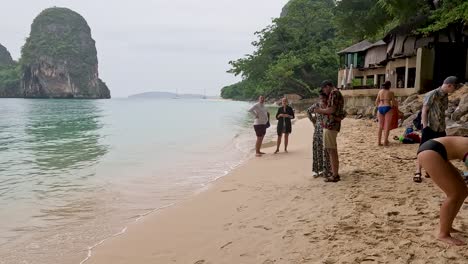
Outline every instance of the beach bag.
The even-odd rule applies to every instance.
[[[268,128],[272,125],[270,125],[270,120],[269,122],[270,118],[270,114],[268,113],[267,112],[268,120],[266,124],[265,123],[266,128]]]
[[[421,114],[422,116],[422,111],[419,111],[416,117],[413,121],[413,124],[417,131],[418,130],[422,130],[423,126],[422,125],[422,119]]]

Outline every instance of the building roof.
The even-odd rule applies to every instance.
[[[382,40],[380,40],[374,43],[370,46],[366,49],[368,49],[379,46],[387,45],[387,43]]]
[[[412,18],[406,23],[397,26],[390,30],[383,39],[386,43],[390,42],[392,37],[395,35],[419,35],[417,34],[416,34],[415,30],[426,24],[428,20],[428,16],[426,15],[420,15]]]
[[[367,50],[370,46],[374,45],[372,43],[366,40],[364,40],[351,46],[338,52],[338,54],[350,53],[354,53],[361,52]]]

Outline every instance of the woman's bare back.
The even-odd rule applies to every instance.
[[[447,136],[449,137],[445,137],[434,139],[435,140],[441,143],[445,146],[447,153],[448,159],[451,160],[459,159],[460,160],[464,158],[464,156],[468,151],[468,137],[452,136]]]
[[[393,99],[394,97],[394,93],[391,91],[383,89],[384,90],[379,91],[377,101],[378,99],[378,106],[392,106]]]

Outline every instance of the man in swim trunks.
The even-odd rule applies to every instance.
[[[459,172],[450,162],[450,160],[462,160],[468,169],[468,137],[442,137],[435,139],[430,139],[420,146],[418,153],[418,160],[420,165],[430,174],[433,181],[447,196],[440,209],[440,227],[438,239],[449,244],[461,246],[467,244],[456,238],[452,237],[450,233],[457,232],[452,226],[455,218],[468,195],[468,190],[467,186]]]
[[[422,144],[431,139],[442,137],[446,136],[446,131],[445,112],[448,108],[448,94],[452,93],[460,86],[457,77],[451,76],[445,79],[442,86],[432,91],[427,93],[424,99],[421,115],[423,130],[422,128],[421,144]],[[422,181],[421,174],[421,167],[417,161],[416,167],[416,171],[413,178],[413,181],[418,183]]]

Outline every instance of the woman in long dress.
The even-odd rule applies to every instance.
[[[319,97],[320,101],[309,108],[307,112],[309,118],[314,125],[313,146],[312,152],[313,156],[312,168],[313,176],[317,177],[321,176],[324,177],[328,176],[331,172],[331,168],[330,161],[327,154],[325,153],[325,149],[323,145],[323,115],[314,113],[314,108],[324,108],[327,104],[327,95],[322,93],[321,93]]]

